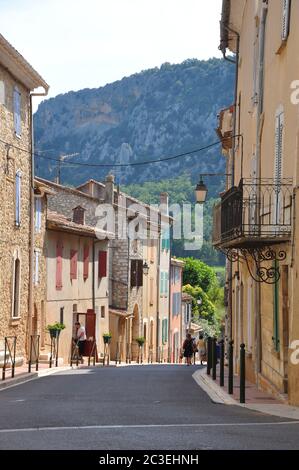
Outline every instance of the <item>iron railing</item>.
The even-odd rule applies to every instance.
[[[267,243],[274,241],[287,240],[291,235],[292,213],[292,179],[288,178],[276,180],[267,178],[257,179],[243,178],[238,187],[233,187],[226,192],[221,198],[221,202],[214,207],[213,220],[213,243],[215,247],[225,243],[238,240],[241,242],[244,238]]]
[[[40,339],[40,335],[31,335],[30,338],[30,351],[28,365],[28,373],[32,372],[31,371],[32,365],[36,364],[35,365],[35,370],[38,371],[39,367],[39,353]]]

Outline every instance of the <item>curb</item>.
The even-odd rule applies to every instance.
[[[30,373],[26,373],[22,374],[18,377],[11,378],[4,381],[0,382],[0,392],[9,388],[34,380],[38,378],[38,372],[34,372]]]
[[[212,402],[216,404],[231,405],[237,406],[269,415],[284,418],[295,420],[299,420],[299,407],[295,407],[290,405],[278,404],[242,404],[235,400],[227,393],[218,386],[206,373],[206,369],[199,369],[192,376],[195,381],[204,391],[210,397]]]

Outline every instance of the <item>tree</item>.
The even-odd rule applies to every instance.
[[[183,258],[185,265],[183,273],[183,285],[190,285],[194,287],[202,287],[203,291],[207,293],[211,287],[217,283],[217,278],[215,273],[213,269],[201,261],[197,259],[193,258]]]

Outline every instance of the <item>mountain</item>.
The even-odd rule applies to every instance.
[[[68,160],[89,164],[134,163],[168,157],[196,149],[217,141],[215,130],[219,110],[231,104],[233,100],[234,66],[222,59],[211,59],[207,61],[189,59],[180,64],[165,63],[159,68],[150,69],[96,89],[84,89],[77,92],[68,92],[42,102],[34,116],[36,150],[43,150],[42,156],[36,156],[36,170],[39,175],[51,179],[55,177],[57,172],[57,164],[48,158],[56,159],[63,154],[80,153]],[[158,163],[117,169],[62,165],[62,182],[76,185],[91,177],[101,179],[111,170],[117,177],[117,182],[122,184],[142,183],[146,181],[157,181],[185,174],[190,175],[193,183],[201,172],[218,172],[224,170],[224,159],[220,157],[220,150],[218,146],[202,152],[163,163]]]

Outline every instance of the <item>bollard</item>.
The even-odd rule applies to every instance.
[[[229,394],[233,394],[233,346],[234,342],[233,341],[229,341],[228,352],[228,365],[229,369],[228,374],[229,374],[228,379],[228,392]]]
[[[223,387],[224,385],[224,340],[221,340],[220,343],[220,386]]]
[[[217,358],[216,339],[217,338],[212,338],[212,376],[213,380],[216,380],[216,376]]]
[[[240,346],[240,403],[244,404],[245,402],[245,344],[242,343]]]
[[[210,375],[211,368],[212,364],[212,349],[211,345],[212,341],[212,338],[208,337],[207,342],[207,375]]]

